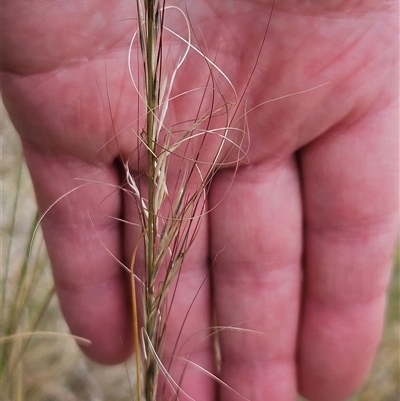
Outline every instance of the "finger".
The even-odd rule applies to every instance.
[[[214,371],[214,361],[212,341],[210,334],[211,319],[210,314],[210,285],[208,263],[208,233],[207,218],[203,217],[182,221],[182,225],[190,224],[189,237],[197,231],[194,241],[189,250],[185,255],[182,267],[168,291],[165,307],[159,308],[160,322],[166,323],[166,330],[163,336],[162,359],[163,367],[160,367],[160,376],[158,384],[158,391],[160,399],[174,399],[178,395],[179,400],[186,401],[190,400],[215,401],[215,382],[210,376]],[[135,198],[127,194],[125,203],[126,219],[126,241],[127,259],[132,259],[132,251],[142,239],[143,235]],[[138,297],[138,308],[144,309],[144,283],[148,268],[145,264],[145,254],[144,247],[140,246],[136,254],[135,272],[143,282],[136,280],[136,285]],[[160,226],[172,224],[165,216],[169,215],[170,200],[174,198],[173,191],[177,184],[170,177],[167,183],[171,199],[166,200],[161,210],[158,229],[159,234],[164,230]],[[154,287],[154,298],[158,294],[165,279],[166,265],[170,258],[170,252],[166,253],[164,269],[160,269],[157,278],[157,283]],[[182,244],[185,226],[184,226],[170,246],[171,253],[177,244]],[[147,194],[147,178],[137,182],[142,194]],[[203,213],[202,202],[196,213]],[[194,191],[190,188],[186,188],[187,196]],[[142,320],[141,325],[146,327],[146,322]],[[157,242],[162,243],[161,234]],[[143,309],[139,313],[143,316]],[[142,334],[141,339],[144,342]],[[164,236],[168,235],[167,231]]]
[[[61,308],[72,333],[88,339],[93,343],[88,347],[83,347],[83,351],[91,358],[102,363],[116,363],[124,360],[131,354],[131,341],[129,307],[128,277],[116,260],[122,257],[122,240],[120,229],[120,224],[116,218],[120,216],[121,208],[118,186],[119,177],[117,171],[106,165],[94,166],[69,157],[40,153],[25,145],[25,155],[31,174],[40,210],[43,214],[42,227],[53,269],[55,285]]]
[[[220,339],[222,358],[221,379],[238,393],[221,386],[221,401],[249,399],[253,401],[269,400],[282,401],[294,400],[296,394],[296,374],[295,363],[296,337],[300,298],[301,232],[301,216],[300,193],[295,160],[287,160],[277,166],[267,164],[240,168],[225,196],[226,183],[232,179],[231,172],[223,171],[216,177],[211,190],[211,206],[221,202],[210,215],[211,257],[215,261],[212,267],[215,303],[218,325],[222,326]]]
[[[394,122],[398,107],[382,111],[378,111],[355,124],[339,126],[301,152],[301,167],[303,175],[305,204],[306,250],[305,254],[306,270],[305,304],[301,331],[300,354],[300,387],[303,394],[311,400],[340,400],[345,398],[361,384],[370,366],[381,335],[385,301],[385,292],[388,284],[392,255],[397,232],[396,216],[398,209],[398,139]]]

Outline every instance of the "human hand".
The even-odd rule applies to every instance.
[[[297,390],[312,400],[337,400],[345,398],[361,383],[371,363],[381,333],[386,291],[397,230],[397,176],[398,172],[396,14],[395,2],[354,1],[346,2],[325,1],[322,5],[305,5],[295,0],[277,0],[263,48],[262,43],[271,8],[270,2],[236,0],[187,4],[188,16],[199,38],[245,100],[248,118],[250,137],[248,164],[240,166],[232,182],[232,169],[220,169],[213,182],[208,201],[210,211],[181,274],[179,288],[203,289],[190,312],[192,317],[184,332],[189,335],[211,326],[210,292],[220,326],[237,326],[247,330],[221,331],[221,379],[249,400],[294,400]],[[22,2],[4,1],[2,7],[3,30],[2,89],[5,104],[20,135],[42,213],[55,202],[42,223],[62,311],[73,333],[90,339],[93,345],[84,351],[92,358],[103,363],[117,363],[127,358],[132,351],[128,279],[111,254],[120,260],[127,261],[132,250],[132,229],[112,217],[133,221],[138,218],[115,189],[122,183],[119,160],[131,157],[137,145],[130,126],[137,120],[135,101],[138,97],[127,75],[127,49],[134,30],[135,3],[128,1],[53,2],[39,1]],[[184,384],[194,399],[205,401],[217,399],[215,385],[201,372],[188,370]],[[208,70],[187,69],[177,82],[180,91],[198,83]],[[197,361],[210,370],[214,360],[211,340],[196,353]],[[189,301],[180,291],[170,321],[181,322]],[[171,112],[179,120],[198,107],[176,102]],[[241,399],[224,386],[219,391],[219,400]],[[181,325],[170,326],[169,338],[173,339]],[[202,284],[212,261],[211,281]],[[81,185],[92,181],[105,185]]]

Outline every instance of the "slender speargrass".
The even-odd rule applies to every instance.
[[[236,136],[243,139],[245,131],[233,127],[231,110],[236,100],[236,92],[228,79],[212,60],[206,57],[192,42],[192,34],[189,20],[183,11],[175,7],[166,7],[164,0],[137,0],[138,31],[133,35],[128,58],[131,80],[138,93],[139,102],[144,105],[145,122],[144,127],[138,129],[139,154],[146,154],[139,169],[145,172],[145,186],[142,179],[129,170],[129,161],[125,162],[127,183],[138,208],[141,225],[141,234],[134,241],[131,265],[133,302],[133,327],[136,358],[137,383],[135,397],[136,401],[157,401],[159,374],[163,375],[175,394],[183,390],[179,388],[180,379],[173,379],[168,372],[169,366],[163,366],[163,343],[171,305],[167,298],[173,299],[183,262],[198,233],[205,211],[205,200],[210,182],[217,169],[226,162],[228,156],[235,148],[237,152],[235,163],[244,155],[240,147],[241,143],[229,138],[227,133],[235,132]],[[189,53],[200,55],[210,73],[203,87],[191,88],[185,93],[177,94],[175,98],[199,91],[199,104],[194,106],[194,114],[190,122],[172,124],[172,129],[167,125],[169,108],[176,78]],[[179,13],[187,29],[186,38],[179,34],[165,24],[165,13],[174,11]],[[217,138],[219,142],[209,160],[203,160],[202,147],[211,135]],[[140,278],[135,271],[137,250],[143,244],[145,272]],[[182,52],[175,60],[165,38],[166,34],[179,41]],[[138,78],[135,78],[131,64],[133,51],[139,47]],[[174,175],[176,182],[169,182],[171,159],[180,165],[179,172]],[[222,79],[233,95],[229,101],[217,84]],[[214,120],[221,121],[221,115],[224,121],[223,127],[215,128]],[[142,329],[137,320],[141,310],[143,316]]]

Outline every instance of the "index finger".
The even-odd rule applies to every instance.
[[[118,172],[111,166],[103,165],[95,166],[68,156],[53,155],[37,151],[25,143],[24,150],[34,186],[39,208],[42,213],[46,212],[41,223],[52,267],[55,285],[61,309],[72,333],[90,340],[92,345],[83,347],[83,351],[94,360],[107,364],[122,362],[131,354],[132,347],[129,304],[129,277],[116,260],[122,260],[122,239],[120,223],[117,219],[121,213]]]

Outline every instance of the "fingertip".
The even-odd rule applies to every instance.
[[[95,340],[94,342],[91,341],[89,345],[79,344],[78,345],[81,350],[86,357],[99,364],[106,365],[114,365],[122,363],[129,359],[133,352],[133,346],[132,342],[130,338],[123,338],[120,335],[119,342],[114,339],[102,341]]]
[[[301,336],[299,358],[299,393],[309,401],[338,401],[343,400],[355,393],[365,380],[372,364],[381,335],[383,326],[384,296],[366,304],[340,309],[336,307],[332,308],[320,305],[308,305],[305,314]]]
[[[121,363],[128,359],[132,353],[133,346],[131,320],[132,322],[131,310],[129,301],[130,297],[129,289],[117,280],[115,282],[103,283],[73,291],[62,290],[58,289],[57,292],[63,314],[72,334],[79,336],[89,341],[89,345],[79,345],[84,354],[93,361],[106,365],[112,365]]]

